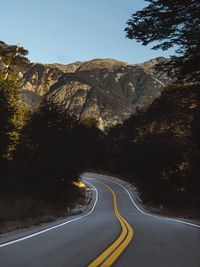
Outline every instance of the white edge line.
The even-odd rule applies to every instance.
[[[179,220],[166,217],[158,216],[147,213],[140,209],[136,203],[133,199],[129,191],[123,186],[119,183],[108,178],[107,178],[100,176],[96,176],[99,178],[107,180],[118,185],[125,190],[128,195],[130,198],[132,202],[138,211],[142,213],[144,215],[152,217],[166,220],[171,221],[172,221],[183,224],[198,228],[200,228],[200,225],[195,224]]]
[[[86,214],[77,218],[70,220],[54,226],[48,228],[35,233],[21,238],[19,238],[15,240],[0,244],[0,248],[17,243],[22,241],[39,235],[49,231],[63,226],[70,223],[81,219],[90,215],[94,210],[96,206],[98,199],[98,192],[96,188],[91,184],[87,181],[85,181],[87,184],[95,190],[95,194],[96,196],[94,204],[91,210]]]

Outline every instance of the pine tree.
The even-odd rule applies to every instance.
[[[20,132],[24,125],[27,111],[27,107],[22,103],[21,98],[20,79],[18,75],[14,73],[14,68],[22,66],[29,61],[26,57],[28,51],[23,48],[18,46],[8,45],[1,41],[0,44],[0,56],[3,67],[2,71],[0,73],[0,157],[6,159],[12,159],[13,153],[18,142],[20,136]]]
[[[152,49],[159,49],[166,50],[173,47],[176,49],[176,55],[171,57],[170,61],[163,65],[164,70],[180,79],[191,81],[200,81],[200,26],[200,0],[145,0],[150,3],[150,4],[142,10],[136,12],[127,22],[128,26],[125,30],[128,38],[135,39],[144,45],[153,44]]]

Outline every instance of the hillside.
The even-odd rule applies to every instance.
[[[76,62],[68,65],[54,64],[48,64],[30,63],[20,74],[22,77],[23,99],[33,107],[37,107],[42,97],[51,98],[54,102],[62,104],[69,113],[74,114],[81,120],[88,117],[94,117],[98,119],[102,128],[116,124],[123,121],[127,118],[139,107],[147,107],[155,98],[159,96],[163,87],[167,82],[167,77],[161,73],[154,71],[154,66],[164,58],[157,58],[142,64],[130,65],[126,63],[111,59],[96,59],[86,62]]]

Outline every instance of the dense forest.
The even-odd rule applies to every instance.
[[[96,129],[89,135],[90,130],[85,122],[81,124],[74,118],[62,111],[62,108],[44,100],[40,107],[33,112],[29,107],[22,102],[21,97],[20,77],[16,74],[15,69],[20,67],[28,62],[27,56],[28,51],[21,47],[9,45],[1,41],[0,45],[1,61],[3,66],[0,75],[0,182],[0,220],[17,219],[39,215],[47,212],[51,212],[55,213],[59,208],[60,212],[81,199],[81,190],[72,183],[78,180],[79,174],[84,170],[85,162],[89,148],[85,149],[88,142],[95,135]],[[78,136],[85,136],[84,140]]]
[[[109,163],[104,169],[108,168],[112,172],[127,178],[138,187],[144,200],[159,205],[163,205],[172,208],[184,207],[198,209],[200,202],[200,181],[198,176],[200,163],[199,130],[199,103],[200,97],[199,86],[189,85],[172,85],[164,90],[160,98],[156,99],[147,111],[140,111],[122,124],[110,129],[106,137],[109,156],[110,158]]]
[[[81,121],[65,112],[61,105],[55,105],[50,98],[47,102],[44,98],[39,108],[33,112],[21,100],[20,78],[16,74],[15,69],[28,62],[27,56],[28,51],[21,47],[0,42],[0,54],[2,67],[0,73],[0,208],[1,212],[0,220],[19,219],[18,214],[5,212],[5,210],[11,210],[15,203],[20,203],[18,210],[23,208],[23,203],[29,201],[28,207],[23,216],[35,216],[46,211],[35,207],[36,203],[44,202],[57,209],[63,209],[80,198],[81,191],[72,183],[78,180],[81,173],[87,170],[101,171],[128,179],[132,183],[136,185],[144,201],[156,205],[163,205],[169,208],[181,208],[199,210],[200,204],[200,181],[199,177],[200,169],[200,118],[199,63],[198,59],[200,54],[199,45],[199,29],[194,35],[191,26],[199,19],[196,14],[199,3],[191,0],[186,5],[184,1],[175,1],[172,6],[168,1],[147,1],[151,4],[143,10],[134,14],[128,24],[126,31],[129,38],[135,38],[145,44],[161,40],[169,40],[153,48],[166,50],[174,45],[179,45],[179,56],[175,56],[164,66],[157,67],[172,73],[175,82],[164,89],[160,97],[144,110],[139,110],[123,123],[115,126],[103,132],[98,128],[98,121],[92,117]],[[171,27],[165,25],[161,18],[160,11],[167,16]],[[179,15],[180,26],[172,15],[172,11]],[[152,30],[156,23],[160,28],[160,34]],[[183,23],[187,11],[189,15],[187,23]]]
[[[174,47],[175,55],[170,57],[169,61],[163,64],[158,64],[156,68],[161,69],[174,79],[174,84],[165,88],[160,98],[154,101],[148,110],[142,114],[139,112],[135,117],[131,119],[134,125],[134,134],[133,143],[137,144],[136,149],[139,148],[138,153],[139,157],[135,159],[136,165],[134,170],[139,170],[135,178],[145,198],[154,201],[158,201],[173,206],[190,206],[199,210],[200,198],[199,163],[199,113],[200,95],[199,91],[200,73],[200,27],[200,19],[199,15],[200,3],[196,0],[183,1],[183,0],[172,1],[168,0],[146,0],[150,3],[145,8],[134,13],[128,21],[125,30],[127,37],[141,42],[144,46],[151,45],[154,50],[160,49],[164,51]]]

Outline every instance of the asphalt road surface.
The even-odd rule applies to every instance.
[[[172,220],[154,215],[145,213],[136,202],[133,192],[125,186],[123,181],[109,180],[105,176],[92,174],[85,174],[83,179],[91,185],[93,192],[92,200],[85,212],[78,215],[69,217],[65,220],[57,221],[53,223],[43,225],[30,229],[8,234],[0,237],[0,267],[83,267],[87,266],[92,267],[99,266],[106,267],[110,266],[133,267],[200,267],[200,228],[198,224],[176,220]]]

